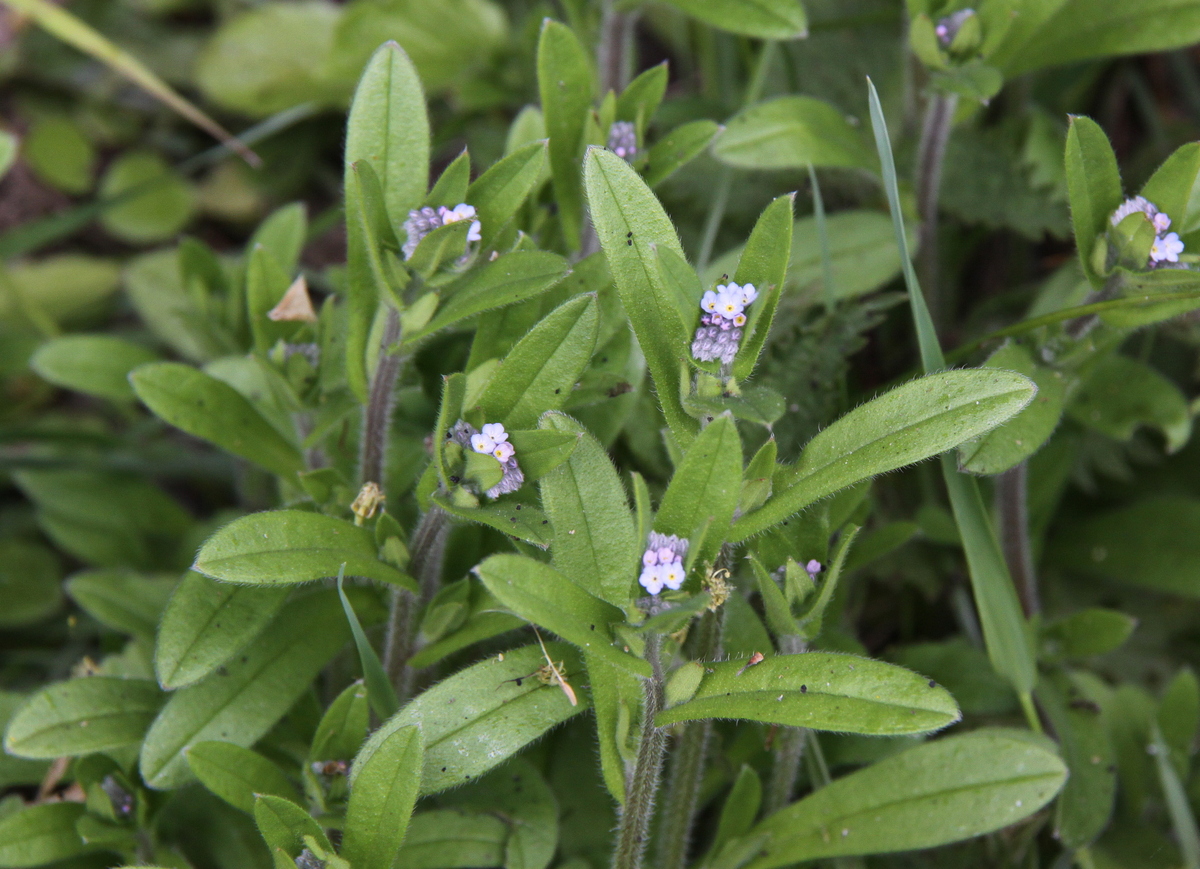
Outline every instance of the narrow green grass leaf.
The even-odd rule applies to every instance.
[[[994,668],[1010,682],[1022,697],[1027,709],[1036,678],[1036,662],[1031,636],[1022,613],[1013,582],[975,480],[958,472],[953,456],[942,456],[942,467],[951,505],[962,540],[986,646]],[[901,259],[922,360],[927,373],[945,368],[945,360],[908,251],[893,157],[884,116],[874,85],[868,80],[872,123]]]

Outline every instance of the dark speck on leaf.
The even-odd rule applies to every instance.
[[[443,772],[445,772],[447,768],[446,767],[442,767],[441,770]]]
[[[803,684],[802,684],[800,688],[801,693],[807,693],[807,686]]]
[[[544,525],[548,524],[548,520],[542,520],[542,523],[540,523]]]
[[[458,484],[461,479],[458,475],[451,475],[449,479],[452,484]]]
[[[936,687],[936,683],[934,680],[930,680],[928,684],[930,685],[928,686],[932,688]]]
[[[520,505],[516,505],[515,508],[518,511],[522,509],[522,506]]]
[[[514,517],[510,517],[510,522],[516,523],[517,521],[517,517],[513,516]]]

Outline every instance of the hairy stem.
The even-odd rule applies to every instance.
[[[645,682],[642,729],[638,752],[620,821],[612,865],[613,869],[641,869],[652,818],[665,754],[666,730],[654,726],[654,718],[663,707],[664,695],[664,680],[661,661],[661,635],[650,633],[645,638],[645,656],[652,666],[652,677]]]
[[[387,443],[391,420],[395,388],[401,365],[401,358],[393,352],[393,345],[399,341],[401,332],[399,313],[394,309],[389,309],[381,340],[380,353],[371,383],[363,420],[360,455],[362,483],[374,482],[382,486]]]
[[[618,11],[613,0],[604,1],[597,52],[597,64],[600,77],[601,95],[611,91],[619,94],[629,82],[633,63],[633,43],[637,12]]]
[[[995,498],[1001,545],[1006,562],[1013,577],[1024,614],[1028,619],[1041,610],[1029,529],[1028,504],[1028,466],[1025,460],[1016,466],[996,477]]]
[[[764,795],[763,816],[768,816],[789,804],[795,791],[808,736],[807,729],[799,727],[781,727],[776,738],[773,762],[767,788]],[[801,637],[793,635],[779,637],[779,649],[782,654],[798,654],[806,651],[806,644]]]
[[[407,663],[415,651],[416,615],[435,595],[440,585],[441,571],[450,524],[446,512],[435,506],[423,515],[413,535],[410,568],[418,583],[419,591],[416,595],[406,589],[396,587],[393,592],[385,639],[383,665],[402,702],[412,694],[416,673]]]
[[[957,96],[953,94],[937,94],[930,97],[926,106],[917,154],[916,177],[917,200],[920,223],[918,264],[920,284],[924,288],[927,305],[935,325],[942,323],[946,313],[938,283],[938,205],[944,156],[957,104]]]
[[[673,750],[658,835],[656,869],[685,869],[687,858],[698,807],[698,800],[712,728],[711,720],[687,722],[676,746]],[[697,631],[695,658],[701,661],[718,660],[721,656],[721,637],[723,625],[723,609],[706,612],[701,619]]]

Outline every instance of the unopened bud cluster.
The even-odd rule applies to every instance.
[[[972,9],[963,9],[941,19],[935,27],[935,33],[940,43],[945,47],[949,47],[965,22],[977,13]]]
[[[607,141],[607,148],[614,153],[628,162],[632,162],[638,154],[636,128],[633,123],[626,121],[616,121],[611,125]]]
[[[725,364],[731,364],[738,351],[742,335],[742,329],[747,321],[745,310],[759,295],[752,284],[739,285],[731,282],[706,292],[701,299],[700,306],[704,313],[701,317],[701,325],[697,328],[692,345],[692,354],[695,359],[705,362],[719,360]]]
[[[690,542],[675,535],[666,535],[656,532],[651,532],[642,559],[643,569],[638,582],[652,595],[657,595],[665,588],[672,590],[680,590],[686,575],[683,561]]]
[[[519,466],[514,447],[508,440],[509,436],[501,423],[491,423],[483,425],[482,430],[477,430],[468,423],[459,420],[449,435],[463,447],[477,453],[491,455],[499,461],[503,469],[503,476],[500,482],[487,491],[486,495],[493,499],[517,490],[524,483],[524,474]]]
[[[442,226],[465,220],[472,220],[467,239],[469,243],[481,240],[481,225],[474,207],[465,203],[461,203],[452,209],[445,206],[435,208],[427,206],[410,211],[408,217],[403,225],[403,229],[406,234],[406,240],[402,250],[405,260],[411,258],[421,240],[432,230]]]
[[[1116,227],[1129,215],[1141,212],[1152,223],[1156,234],[1150,252],[1149,267],[1156,267],[1164,263],[1178,263],[1185,246],[1176,232],[1165,232],[1171,226],[1171,219],[1165,212],[1159,211],[1156,205],[1140,195],[1126,199],[1116,210],[1111,217],[1111,226]]]

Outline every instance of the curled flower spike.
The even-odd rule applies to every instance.
[[[606,146],[611,151],[628,162],[634,160],[638,152],[637,143],[636,127],[633,123],[626,121],[615,121],[610,128]]]
[[[686,574],[683,563],[688,548],[689,542],[674,535],[666,535],[656,532],[650,532],[642,559],[643,569],[639,577],[639,583],[652,595],[658,595],[663,589],[678,590],[683,584]]]
[[[744,308],[758,298],[758,292],[752,284],[738,285],[734,281],[704,293],[699,306],[706,313],[701,316],[701,324],[695,333],[691,349],[694,359],[706,362],[719,360],[725,365],[731,364],[736,356],[742,335],[742,329],[748,321]]]
[[[407,237],[402,250],[404,259],[410,259],[420,242],[430,231],[443,225],[444,220],[437,210],[429,206],[411,210],[402,228]]]
[[[513,445],[507,442],[509,436],[501,423],[484,424],[482,433],[465,421],[459,420],[447,434],[447,438],[455,441],[465,448],[469,448],[478,453],[485,453],[493,456],[502,465],[503,473],[502,480],[484,494],[493,499],[519,489],[524,482],[524,475],[516,457]]]
[[[1140,195],[1127,199],[1115,210],[1110,219],[1111,225],[1115,227],[1131,214],[1140,213],[1144,214],[1154,227],[1156,235],[1151,247],[1148,266],[1155,267],[1165,263],[1178,263],[1185,246],[1177,234],[1173,232],[1164,234],[1171,224],[1171,218],[1166,213],[1159,211],[1156,205]]]
[[[1126,199],[1114,212],[1110,219],[1111,225],[1115,227],[1123,220],[1131,214],[1140,212],[1146,215],[1148,219],[1155,223],[1156,229],[1158,228],[1156,218],[1160,213],[1155,205],[1142,196],[1138,195]],[[1170,218],[1163,215],[1166,219],[1166,225],[1164,229],[1170,225]]]
[[[465,220],[473,221],[468,232],[467,241],[472,242],[481,240],[481,223],[476,218],[476,208],[463,202],[451,209],[441,206],[438,210],[442,226]]]

